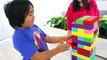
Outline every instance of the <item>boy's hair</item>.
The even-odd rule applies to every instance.
[[[79,10],[80,10],[81,6],[80,6],[78,1],[77,0],[73,0],[73,9],[75,12]],[[87,11],[91,10],[90,9],[90,7],[88,3],[88,0],[83,0],[83,4]]]
[[[10,24],[14,29],[20,27],[21,27],[24,22],[25,19],[28,14],[30,8],[30,4],[33,8],[34,7],[32,3],[28,0],[14,0],[10,2],[9,2],[4,6],[4,10],[7,18],[8,18]]]

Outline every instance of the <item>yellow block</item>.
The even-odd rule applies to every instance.
[[[78,28],[78,32],[79,30],[78,34],[84,34],[84,29]]]
[[[72,52],[71,54],[78,57],[83,59],[86,60],[90,60],[91,58],[92,57],[87,57],[83,55],[82,55]]]
[[[71,31],[72,35],[78,36],[86,38],[90,38],[91,39],[94,35],[94,33],[90,34],[85,34],[80,32],[76,32],[72,31],[72,33]]]

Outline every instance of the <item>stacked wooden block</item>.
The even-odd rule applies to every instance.
[[[71,30],[72,38],[71,36],[72,40],[72,44],[71,47],[72,45],[72,50],[71,54],[72,56],[72,60],[95,60],[96,46],[98,39],[98,33],[99,35],[98,31],[99,33],[98,28],[98,17],[96,16],[85,16],[83,17],[78,19],[76,22],[72,23],[72,27]]]

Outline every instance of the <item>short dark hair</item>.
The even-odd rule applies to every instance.
[[[24,22],[25,18],[28,14],[30,8],[30,4],[33,8],[34,7],[32,3],[28,0],[12,0],[14,1],[8,2],[5,6],[4,4],[4,9],[6,16],[8,19],[10,24],[14,29],[20,27],[21,27]]]
[[[77,0],[73,0],[73,9],[75,12],[79,10],[80,10],[81,6],[80,6],[78,1]],[[87,11],[91,10],[90,9],[90,7],[88,1],[89,0],[83,0],[83,4]]]

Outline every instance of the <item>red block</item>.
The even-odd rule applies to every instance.
[[[70,37],[74,40],[78,40],[78,37],[73,35]]]
[[[99,18],[96,16],[92,16],[83,21],[83,24],[86,25],[91,25],[96,22]]]
[[[70,39],[66,41],[68,44],[72,45],[72,39]]]
[[[94,48],[90,51],[80,48],[79,49],[76,45],[75,47],[72,43],[72,48],[76,50],[81,51],[83,53],[91,54],[94,49]]]

